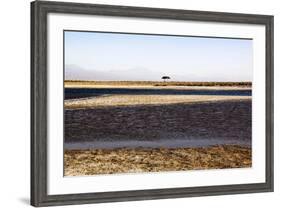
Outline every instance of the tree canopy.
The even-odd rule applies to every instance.
[[[162,76],[161,80],[162,79],[165,79],[163,80],[168,79],[172,79],[168,76]]]

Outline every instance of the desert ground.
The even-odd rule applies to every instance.
[[[193,83],[133,82],[81,82],[65,81],[64,121],[64,146],[65,152],[64,156],[65,166],[64,172],[65,176],[104,174],[136,172],[148,172],[222,168],[238,168],[251,167],[251,101],[251,85],[247,83]]]
[[[220,146],[216,146],[196,148],[178,148],[174,149],[168,148],[124,148],[112,150],[105,149],[83,150],[66,150],[65,155],[65,175],[70,176],[101,174],[126,173],[148,172],[171,171],[193,170],[212,169],[251,167],[251,148],[232,145],[222,145]]]

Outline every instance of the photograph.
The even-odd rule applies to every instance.
[[[91,31],[78,31],[64,30],[64,151],[64,176],[79,176],[104,174],[144,173],[155,172],[247,168],[252,168],[252,90],[253,68],[253,40],[249,38],[211,37],[162,34],[146,34]]]
[[[256,12],[247,13],[227,10],[193,10],[189,7],[151,6],[96,4],[77,2],[31,1],[30,34],[31,46],[30,75],[30,204],[37,207],[163,199],[270,192],[274,190],[274,15]]]

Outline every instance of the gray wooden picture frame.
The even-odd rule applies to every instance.
[[[31,205],[36,206],[45,206],[75,204],[93,203],[155,199],[185,197],[231,194],[266,192],[273,192],[273,84],[273,16],[265,15],[242,14],[199,11],[180,10],[149,8],[120,6],[102,5],[74,3],[39,1],[35,1],[31,3]],[[145,190],[126,191],[94,193],[86,193],[59,195],[48,195],[47,190],[47,104],[48,97],[47,94],[47,15],[50,13],[73,14],[100,15],[132,17],[181,20],[204,21],[235,23],[264,25],[266,29],[266,100],[266,169],[264,170],[266,175],[266,183],[261,183],[230,185],[177,188]]]

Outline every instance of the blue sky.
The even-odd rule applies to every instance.
[[[172,81],[252,81],[253,61],[253,57],[252,40],[238,39],[188,37],[149,35],[123,34],[113,33],[79,32],[65,31],[65,79],[100,80],[136,80],[159,81],[163,75],[170,76]]]

